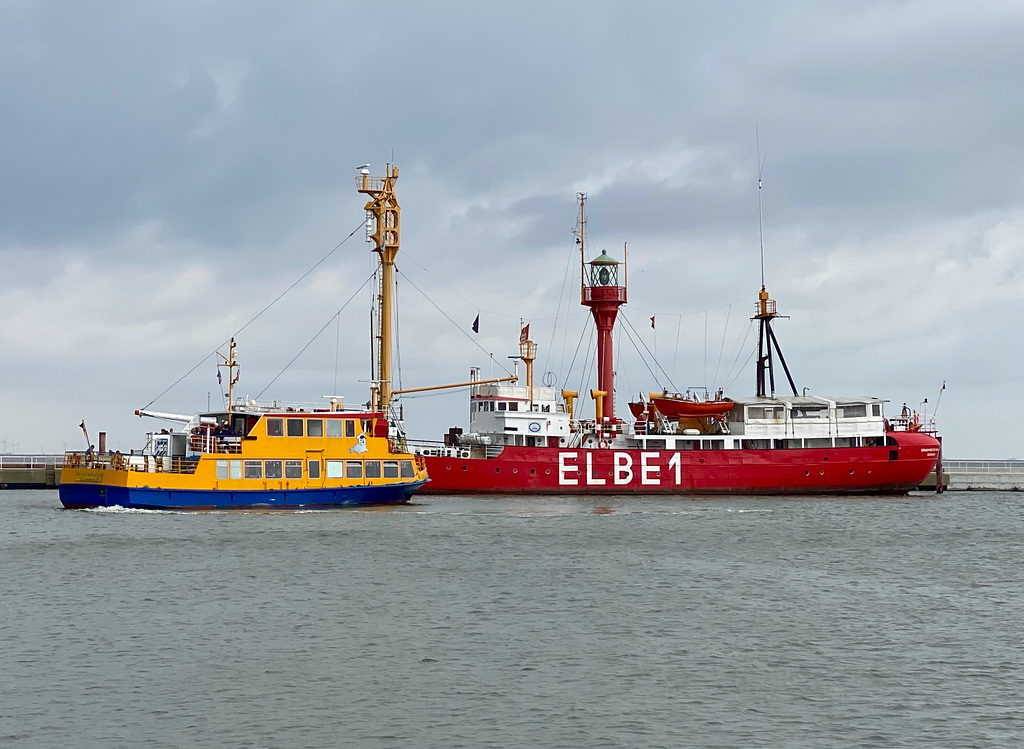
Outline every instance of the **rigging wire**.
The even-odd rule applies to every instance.
[[[231,338],[236,337],[254,322],[314,271],[318,267],[322,264],[353,236],[365,226],[362,220],[358,226],[315,264],[274,299],[226,340],[220,344],[189,370],[148,403],[141,410],[147,409],[153,404],[195,371],[218,352],[218,350],[229,343]]]
[[[403,272],[396,266],[396,272],[402,275],[410,284],[416,290],[455,327],[469,340],[486,355],[491,356],[490,352],[485,349],[442,309],[421,289],[415,284],[407,274]],[[511,374],[511,372],[499,363],[498,366],[507,374]]]
[[[623,329],[626,333],[628,338],[636,351],[641,361],[650,373],[652,378],[657,385],[661,387],[660,381],[656,373],[652,370],[643,354],[640,350],[632,335],[624,328]],[[650,353],[649,349],[647,353]],[[675,388],[674,384],[672,388]]]
[[[730,304],[723,333],[718,361],[716,365],[715,375],[713,380],[712,387],[717,386],[721,362],[731,314],[731,310],[732,304]]]
[[[657,360],[638,333],[632,323],[620,309],[620,315],[636,336],[640,343],[650,356],[656,367],[664,374],[670,385],[672,385],[673,389],[678,392],[678,388],[674,384],[670,375],[664,369]],[[654,380],[657,380],[656,375]]]
[[[259,399],[277,380],[309,347],[323,332],[341,313],[356,296],[369,282],[372,278],[372,275],[364,281],[349,298],[320,329],[285,366],[254,398]]]

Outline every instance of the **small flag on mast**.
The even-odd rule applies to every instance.
[[[219,366],[217,372],[218,384],[221,385],[222,383],[222,377],[220,369],[219,370]]]
[[[479,325],[480,317],[478,313],[472,325],[472,330],[475,334],[479,332]]]
[[[655,316],[653,316],[649,319],[651,320],[651,325],[652,329],[655,329]]]
[[[82,430],[87,444],[90,444],[89,438],[85,422],[82,420],[79,426]]]
[[[520,344],[524,344],[528,342],[529,336],[529,323],[521,329]]]

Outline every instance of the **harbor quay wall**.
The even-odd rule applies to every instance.
[[[1024,461],[947,460],[943,460],[943,482],[947,491],[974,491],[983,490],[1024,491]],[[50,489],[58,487],[64,455],[0,455],[0,489],[36,488],[41,489]],[[923,490],[932,490],[936,487],[934,471],[919,488]]]

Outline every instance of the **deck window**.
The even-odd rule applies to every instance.
[[[265,478],[270,479],[278,479],[282,478],[282,460],[267,460],[265,463]]]
[[[320,479],[320,471],[321,465],[319,460],[309,460],[307,467],[309,479]]]
[[[224,480],[228,479],[229,473],[229,465],[227,460],[216,460],[216,476],[218,480]]]
[[[283,420],[279,418],[269,418],[266,420],[267,428],[267,436],[274,437],[283,436]]]
[[[365,461],[365,472],[366,478],[381,478],[381,461],[375,460]]]
[[[836,437],[835,440],[835,447],[840,448],[852,447],[856,446],[855,442],[857,438],[849,437]]]
[[[323,437],[323,420],[319,419],[309,419],[306,424],[307,434],[308,437]]]
[[[285,478],[290,479],[302,479],[302,460],[289,460],[285,462]]]
[[[827,416],[827,407],[794,407],[791,411],[791,417],[794,419],[819,419]]]
[[[230,478],[233,480],[241,480],[243,475],[242,470],[242,460],[230,460]]]
[[[744,439],[742,442],[742,449],[761,450],[766,450],[771,448],[771,441],[767,439]]]
[[[415,478],[415,471],[412,460],[404,460],[400,462],[400,474],[402,478]]]
[[[372,433],[373,427],[373,419],[361,419],[361,424],[362,432],[367,433]]]
[[[328,438],[340,438],[342,435],[343,421],[338,419],[328,419],[326,425],[326,433]]]
[[[350,438],[356,436],[356,424],[355,420],[350,419],[345,421],[345,436]]]
[[[303,419],[293,419],[289,418],[287,421],[287,435],[290,437],[302,437],[304,433],[303,426]]]
[[[383,478],[399,478],[399,472],[398,461],[383,461]]]
[[[256,460],[246,460],[244,463],[245,470],[244,475],[246,479],[261,479],[262,477],[263,466],[262,461]]]
[[[748,419],[758,420],[763,419],[783,419],[782,407],[761,407],[755,406],[747,408],[747,415]]]
[[[876,417],[881,416],[881,404],[872,404],[872,415]]]
[[[709,440],[703,440],[705,450],[721,450],[725,449],[724,444],[724,439],[713,439]]]
[[[828,448],[832,447],[832,442],[831,438],[807,438],[804,445],[809,448]]]
[[[497,405],[497,410],[500,411],[506,411],[507,409],[507,403],[505,402],[498,402]]]
[[[865,418],[867,415],[866,405],[862,404],[858,405],[849,405],[841,407],[841,414],[842,418]]]
[[[676,449],[681,450],[702,450],[701,443],[699,440],[688,439],[676,440]]]
[[[326,478],[343,478],[344,474],[344,462],[339,460],[328,460],[326,463]]]
[[[346,477],[352,479],[358,479],[362,478],[363,470],[362,462],[350,460],[346,462]]]
[[[511,411],[518,411],[518,402],[509,402],[508,405],[508,410]]]
[[[653,450],[661,450],[666,449],[666,439],[648,439],[645,444],[646,449]]]

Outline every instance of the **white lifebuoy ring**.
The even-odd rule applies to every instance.
[[[598,443],[598,448],[603,449],[607,449],[609,446],[609,442],[606,440],[600,440]]]

